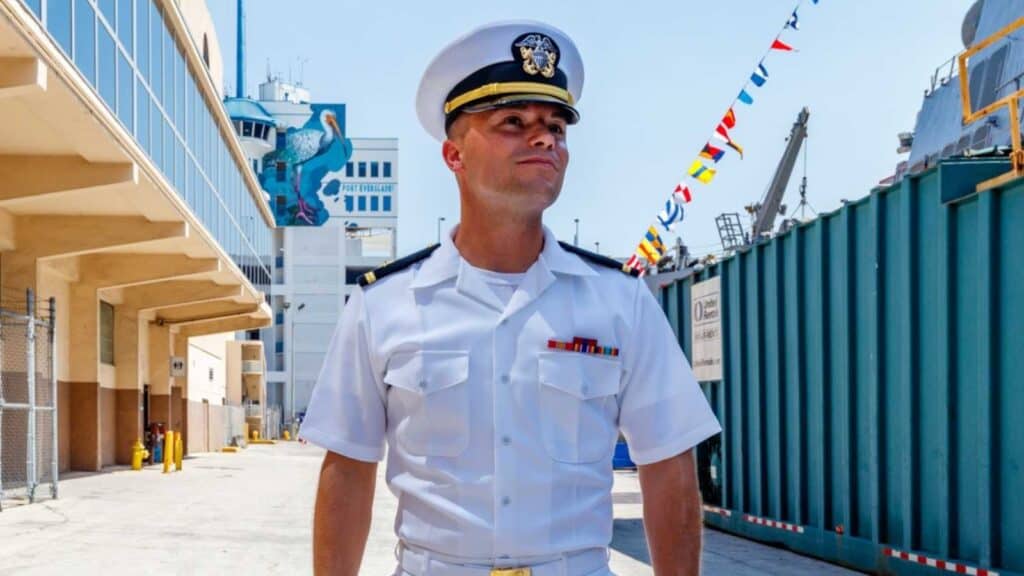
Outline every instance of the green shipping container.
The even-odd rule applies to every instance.
[[[742,252],[689,277],[660,288],[660,299],[684,350],[693,361],[691,292],[695,283],[718,277],[722,379],[701,383],[723,425],[724,433],[702,445],[699,453],[706,522],[721,529],[870,572],[923,575],[951,572],[1024,576],[1024,179],[990,191],[974,193],[976,184],[1010,169],[1004,159],[960,159],[946,162]]]

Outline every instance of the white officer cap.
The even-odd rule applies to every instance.
[[[549,102],[558,104],[567,109],[569,124],[577,123],[579,115],[574,106],[581,96],[584,75],[581,57],[574,43],[564,32],[541,22],[521,20],[488,24],[474,30],[450,43],[429,64],[420,82],[417,97],[417,114],[426,131],[439,141],[445,141],[447,128],[459,113],[474,112],[519,102]]]

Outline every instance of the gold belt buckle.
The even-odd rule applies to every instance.
[[[531,568],[510,568],[508,569],[492,569],[489,576],[531,576],[532,572]]]

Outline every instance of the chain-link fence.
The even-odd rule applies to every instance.
[[[281,437],[281,420],[282,410],[281,406],[277,404],[265,406],[264,415],[264,426],[265,430],[263,431],[264,437],[275,439]]]
[[[246,423],[246,408],[242,406],[224,406],[224,445],[245,447],[247,443],[246,431],[245,427]]]
[[[58,466],[56,356],[54,352],[55,330],[54,302],[51,298],[46,313],[37,315],[33,294],[29,290],[25,304],[25,313],[0,307],[0,509],[14,498],[32,502],[41,495],[40,486],[49,485],[50,497],[57,498]]]

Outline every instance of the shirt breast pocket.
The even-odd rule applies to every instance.
[[[592,463],[608,457],[616,437],[617,396],[622,372],[620,361],[597,356],[566,352],[546,352],[539,355],[539,400],[542,431],[545,445],[550,457],[557,461],[576,464]]]
[[[428,456],[457,457],[464,452],[469,443],[470,398],[468,382],[469,362],[468,353],[460,351],[421,351],[412,353],[396,354],[389,362],[383,381],[391,387],[388,398],[389,417],[396,417],[395,436],[402,448],[415,455]]]

